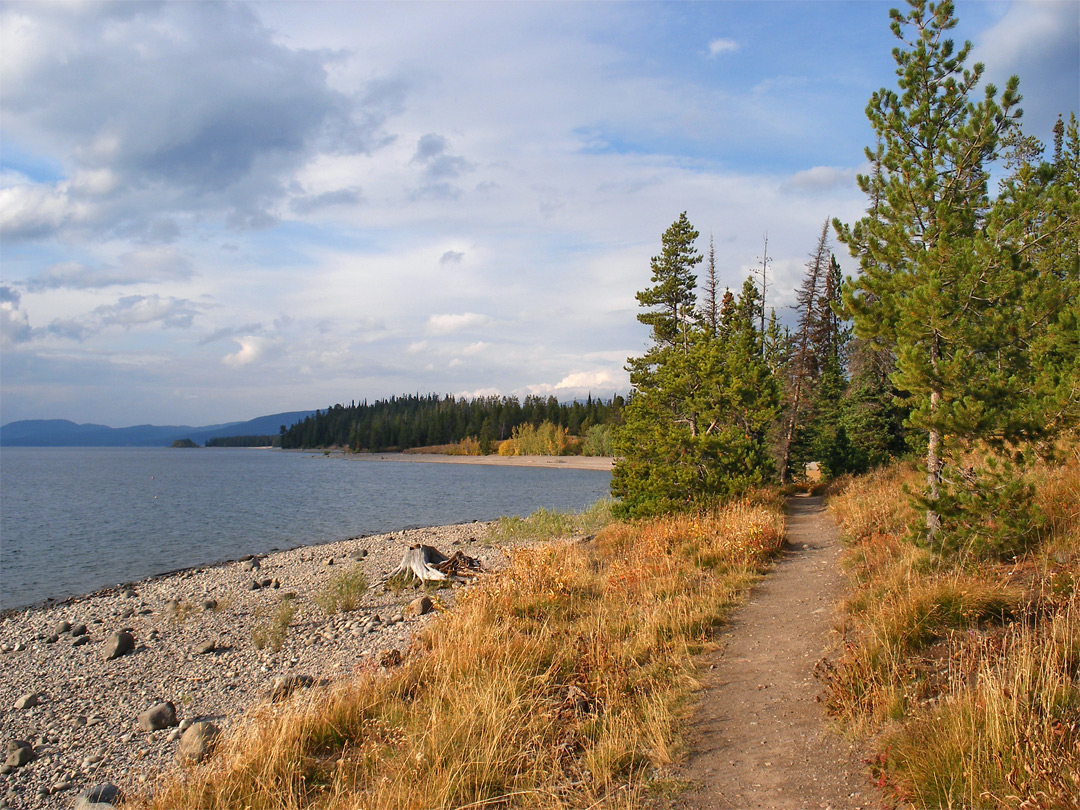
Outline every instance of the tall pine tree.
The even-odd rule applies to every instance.
[[[988,364],[995,309],[1014,289],[1005,264],[991,264],[983,226],[990,208],[987,165],[997,157],[1000,140],[1018,115],[1018,79],[1012,76],[999,100],[996,88],[988,84],[980,101],[970,100],[983,74],[983,66],[963,67],[972,46],[967,42],[957,52],[948,33],[956,24],[951,1],[911,0],[908,15],[892,9],[892,30],[903,45],[894,49],[899,92],[885,88],[873,94],[866,113],[878,137],[877,150],[866,152],[877,171],[859,178],[860,187],[870,198],[876,211],[849,227],[836,223],[839,236],[859,259],[862,273],[851,285],[847,299],[859,335],[876,338],[895,348],[897,365],[894,382],[913,396],[912,425],[926,432],[926,533],[932,543],[942,526],[937,500],[942,496],[944,465],[950,452],[945,436],[978,436],[971,409],[984,397],[979,383]]]

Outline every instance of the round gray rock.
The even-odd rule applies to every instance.
[[[184,732],[180,738],[178,754],[178,758],[198,763],[205,759],[212,750],[220,731],[218,727],[209,721],[200,721],[192,724]]]
[[[170,702],[163,702],[154,705],[138,715],[137,722],[140,729],[144,731],[154,731],[178,725],[174,704]]]
[[[30,743],[22,740],[14,740],[7,743],[7,756],[5,761],[5,765],[12,768],[22,767],[35,759],[36,755]]]
[[[113,660],[122,656],[134,650],[134,639],[132,635],[125,631],[121,631],[111,634],[105,643],[104,656],[104,660]]]

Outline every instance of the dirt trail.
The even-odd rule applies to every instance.
[[[821,498],[797,497],[788,501],[787,544],[781,558],[720,635],[721,648],[711,656],[690,736],[691,754],[682,774],[697,787],[673,802],[681,810],[720,810],[724,808],[793,808],[847,810],[874,806],[872,794],[857,751],[832,727],[816,699],[821,689],[813,674],[814,665],[826,651],[843,580],[838,565],[841,549],[835,525],[824,510]]]

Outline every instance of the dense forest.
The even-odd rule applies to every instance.
[[[497,452],[501,443],[512,438],[524,426],[538,428],[547,423],[583,439],[594,429],[618,422],[624,401],[618,394],[607,401],[590,396],[583,402],[560,403],[555,397],[526,396],[523,401],[513,397],[483,397],[471,399],[430,394],[395,397],[385,400],[337,405],[319,412],[289,428],[282,426],[280,445],[283,449],[340,447],[355,452],[398,450],[453,444],[468,439],[475,439],[477,451],[483,454]]]

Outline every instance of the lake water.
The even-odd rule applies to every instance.
[[[51,597],[59,599],[181,568],[199,566],[252,554],[410,528],[493,519],[503,515],[525,515],[541,507],[577,511],[607,496],[611,473],[604,471],[379,461],[257,449],[83,448],[10,448],[0,448],[0,609],[24,606]]]

